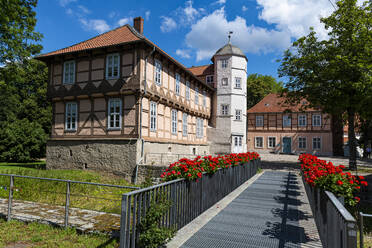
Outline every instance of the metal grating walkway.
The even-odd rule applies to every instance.
[[[293,172],[273,171],[265,171],[263,175],[244,191],[181,246],[185,248],[241,248],[246,247],[269,248],[273,247],[278,248],[291,247],[295,248],[306,247],[322,247],[319,240],[313,234],[309,234],[305,231],[310,229],[303,225],[309,225],[309,219],[312,219],[311,212],[305,211],[303,205],[308,204],[305,200],[304,192],[301,180],[298,175]]]

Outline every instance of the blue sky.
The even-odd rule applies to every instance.
[[[328,0],[217,0],[213,1],[200,0],[196,1],[184,0],[160,0],[156,1],[140,0],[133,1],[121,0],[39,0],[36,10],[38,20],[36,29],[44,35],[42,42],[43,48],[43,53],[63,48],[87,39],[127,23],[132,24],[134,17],[141,16],[145,19],[144,26],[144,35],[186,66],[209,64],[212,54],[227,42],[227,32],[233,30],[232,43],[238,46],[245,52],[248,59],[248,73],[255,73],[271,75],[277,78],[277,69],[279,65],[275,60],[281,58],[284,50],[296,39],[308,33],[309,27],[313,26],[321,38],[326,38],[326,32],[319,21],[319,16],[328,16],[334,9]]]

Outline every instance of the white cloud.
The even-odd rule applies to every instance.
[[[244,12],[248,10],[248,9],[244,4],[242,7],[242,11]]]
[[[123,18],[119,20],[118,23],[119,26],[122,26],[129,23],[131,19],[132,18]]]
[[[78,0],[59,0],[59,4],[63,7],[64,7],[73,2],[76,2]]]
[[[226,0],[218,0],[212,4],[221,4],[221,5],[226,3]]]
[[[151,12],[152,11],[146,11],[145,14],[145,20],[149,20]]]
[[[184,49],[177,49],[176,52],[176,54],[182,58],[186,58],[187,59],[191,58],[190,54],[190,50]]]
[[[78,7],[83,14],[90,14],[91,12],[89,9],[82,5],[78,5]]]
[[[181,23],[187,25],[193,23],[196,19],[196,18],[200,16],[200,14],[198,10],[193,7],[193,3],[191,0],[187,0],[185,4],[185,8],[179,8],[177,12],[180,12],[181,15],[179,15]],[[201,8],[200,10],[203,11],[205,10]]]
[[[258,18],[267,22],[267,23],[275,25],[278,30],[287,31],[291,37],[297,38],[309,34],[309,28],[313,27],[319,38],[323,39],[327,38],[327,32],[321,22],[320,24],[320,17],[325,17],[330,15],[335,10],[329,1],[319,0],[256,0],[261,10]]]
[[[110,30],[110,26],[107,24],[105,20],[99,19],[92,19],[88,20],[83,18],[79,20],[81,21],[80,22],[86,30],[92,30],[97,32],[100,34]]]
[[[161,19],[162,17],[162,22],[160,28],[163,33],[169,32],[177,28],[177,24],[174,20],[173,18],[169,17],[162,16]]]
[[[196,49],[196,57],[198,61],[209,58],[222,46],[227,43],[227,33],[233,30],[232,43],[240,48],[245,52],[254,53],[264,53],[273,52],[287,48],[290,44],[290,37],[286,32],[275,30],[270,30],[252,25],[247,26],[246,21],[244,18],[238,16],[232,21],[227,20],[224,8],[215,11],[211,14],[202,18],[191,27],[191,31],[186,36],[186,44],[191,48]],[[207,34],[214,34],[212,35],[205,35]]]

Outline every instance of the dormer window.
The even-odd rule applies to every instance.
[[[120,58],[119,54],[108,54],[106,60],[106,78],[108,79],[112,79],[119,78],[119,62]]]
[[[73,59],[72,61],[68,61],[64,62],[64,66],[63,81],[64,84],[73,84],[75,81],[75,62]]]
[[[212,84],[214,80],[213,75],[209,75],[211,76],[206,76],[206,83]]]

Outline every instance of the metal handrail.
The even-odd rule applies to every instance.
[[[361,212],[360,213],[360,248],[363,248],[364,246],[364,239],[363,235],[364,235],[363,221],[363,217],[367,217],[372,218],[372,214],[365,214]]]
[[[336,197],[334,194],[328,191],[325,191],[326,194],[330,200],[337,210],[347,222],[356,222],[356,220],[346,208],[341,203]]]
[[[1,174],[0,172],[0,176],[6,176],[23,178],[36,179],[51,181],[67,182],[70,183],[86,184],[98,186],[102,186],[119,188],[138,189],[140,189],[140,187],[130,186],[112,185],[110,184],[105,184],[89,182],[76,181],[72,180],[68,180],[52,178],[47,178],[28,176],[12,174]]]

